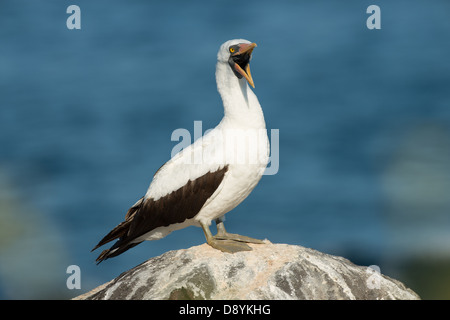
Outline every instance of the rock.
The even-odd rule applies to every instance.
[[[160,256],[152,258],[138,266],[123,273],[115,279],[75,299],[111,300],[116,299],[171,299],[180,300],[225,299],[229,300],[240,299],[406,299],[420,299],[418,295],[398,281],[381,274],[367,267],[358,266],[343,258],[326,254],[300,246],[281,244],[273,244],[268,241],[264,244],[251,244],[253,251],[241,252],[230,254],[218,251],[205,244],[181,250],[167,252]]]

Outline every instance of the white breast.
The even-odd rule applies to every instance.
[[[268,163],[269,157],[269,143],[263,113],[257,97],[249,87],[245,79],[238,79],[233,73],[227,63],[219,61],[216,68],[216,77],[218,89],[224,104],[224,117],[217,127],[169,160],[155,175],[145,197],[158,199],[182,187],[190,180],[194,180],[209,172],[214,172],[228,165],[228,170],[225,175],[222,182],[214,193],[205,203],[192,222],[200,221],[206,224],[230,211],[245,199],[255,187],[261,178]]]

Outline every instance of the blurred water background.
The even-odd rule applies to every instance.
[[[278,243],[297,244],[345,257],[360,265],[378,265],[383,273],[403,281],[424,298],[450,299],[450,25],[448,1],[243,1],[120,1],[0,0],[0,299],[66,299],[84,293],[151,257],[204,242],[203,231],[192,226],[156,242],[146,242],[98,266],[93,262],[100,252],[90,252],[94,245],[122,219],[130,206],[145,193],[155,171],[170,158],[171,149],[178,143],[170,140],[173,130],[184,127],[193,133],[194,120],[203,120],[203,130],[214,127],[224,114],[214,78],[217,49],[226,39],[245,38],[257,43],[252,62],[255,91],[264,110],[268,129],[279,129],[279,173],[264,178],[248,199],[226,217],[228,230]],[[366,8],[373,3],[381,6],[381,30],[366,29]],[[73,3],[81,7],[81,30],[66,29],[67,7]],[[69,290],[66,286],[68,265],[78,265],[81,270],[81,290]]]

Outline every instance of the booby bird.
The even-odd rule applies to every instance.
[[[228,233],[224,226],[224,215],[243,201],[260,181],[269,160],[269,144],[263,112],[256,96],[249,86],[255,87],[249,65],[256,44],[243,39],[235,39],[223,43],[218,52],[216,68],[216,79],[218,91],[223,101],[224,117],[216,127],[174,156],[156,172],[145,195],[134,204],[127,212],[124,220],[109,232],[97,245],[93,250],[111,241],[118,239],[112,247],[103,251],[96,260],[99,264],[104,260],[118,255],[146,240],[159,240],[173,231],[193,225],[202,227],[208,244],[214,248],[229,253],[252,250],[246,243],[264,243],[260,240],[235,234]],[[214,237],[209,228],[213,219],[217,227],[217,233]],[[249,150],[253,151],[252,157]]]

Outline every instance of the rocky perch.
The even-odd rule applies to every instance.
[[[266,244],[250,244],[254,251],[241,252],[230,254],[218,251],[205,244],[181,250],[167,252],[160,256],[152,258],[132,269],[123,273],[115,279],[75,299],[99,300],[126,299],[173,299],[178,300],[225,299],[229,300],[242,299],[420,299],[418,295],[398,281],[381,274],[367,267],[358,266],[343,258],[326,254],[300,246],[281,244],[272,244],[266,240]]]

